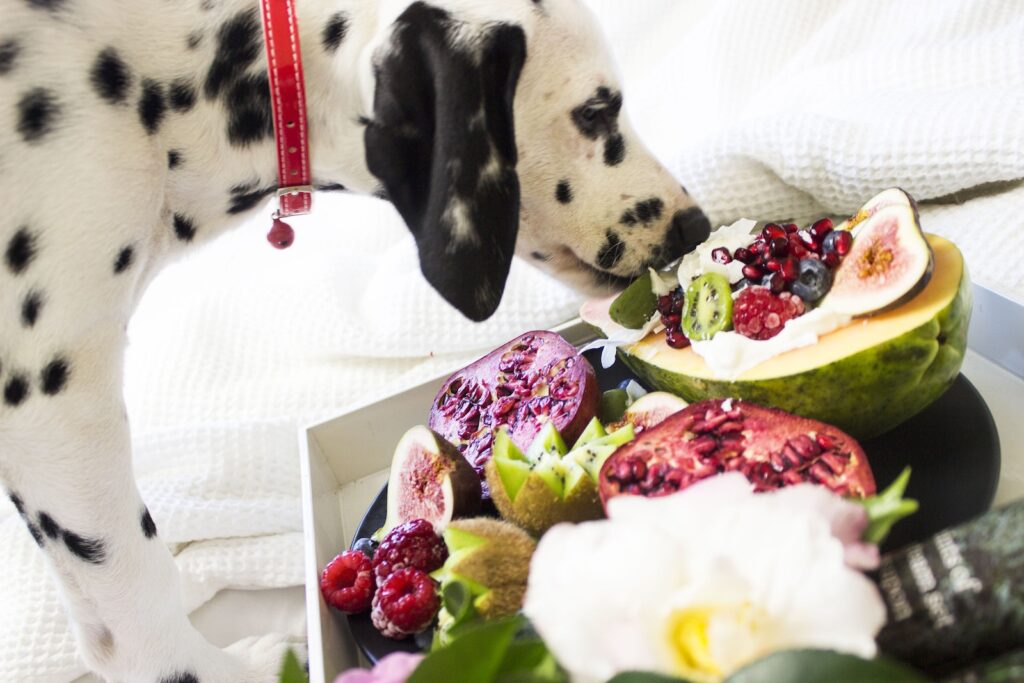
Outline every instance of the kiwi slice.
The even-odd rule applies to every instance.
[[[718,332],[729,329],[732,321],[732,300],[730,284],[726,277],[717,273],[705,273],[691,282],[686,291],[682,319],[682,330],[691,341],[709,340]]]

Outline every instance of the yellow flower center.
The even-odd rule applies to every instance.
[[[736,605],[691,606],[673,611],[668,618],[666,626],[667,642],[676,666],[675,675],[701,683],[712,683],[718,681],[746,662],[752,660],[765,646],[768,615],[762,610],[747,602]],[[728,653],[723,661],[719,658],[723,653]]]

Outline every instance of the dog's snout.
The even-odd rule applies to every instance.
[[[697,245],[707,239],[711,230],[710,222],[704,213],[696,206],[675,212],[669,225],[661,252],[664,262],[669,262],[695,249]]]

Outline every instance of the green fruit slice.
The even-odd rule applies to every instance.
[[[732,320],[732,300],[730,284],[726,277],[717,273],[705,273],[693,281],[686,290],[682,321],[682,328],[687,337],[693,341],[702,341],[711,339],[716,333],[730,328]]]
[[[635,329],[641,329],[655,313],[657,304],[657,298],[653,292],[651,274],[647,271],[630,284],[612,303],[609,309],[609,314],[612,320],[626,328]]]
[[[629,395],[624,389],[612,389],[602,393],[599,411],[600,418],[603,422],[609,423],[620,421],[629,404]]]
[[[601,438],[606,435],[606,431],[601,421],[595,417],[588,424],[573,446],[573,450],[595,439]]]

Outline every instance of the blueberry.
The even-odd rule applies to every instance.
[[[809,258],[800,260],[798,277],[791,287],[792,293],[809,303],[818,300],[828,292],[832,284],[832,273],[828,267],[819,260]]]
[[[372,560],[378,544],[368,538],[361,538],[356,540],[351,549],[357,551],[364,553],[368,558]]]
[[[836,244],[839,233],[838,231],[833,231],[827,234],[822,244],[823,253],[830,253],[836,251]]]

